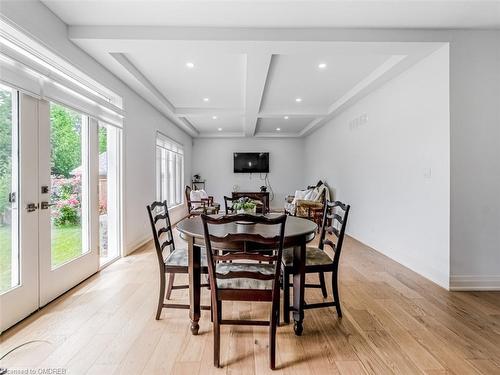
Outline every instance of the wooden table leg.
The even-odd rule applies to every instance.
[[[201,308],[200,309],[201,277],[201,249],[197,246],[194,245],[192,236],[188,240],[188,255],[189,277],[190,316],[191,324],[190,328],[193,335],[197,335],[199,330],[199,323]]]
[[[293,308],[294,330],[296,335],[299,336],[303,333],[304,305],[305,281],[306,244],[305,241],[299,246],[294,246],[293,269]]]

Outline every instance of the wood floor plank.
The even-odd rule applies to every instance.
[[[363,367],[359,361],[335,361],[336,365],[341,375],[365,375],[366,373]]]

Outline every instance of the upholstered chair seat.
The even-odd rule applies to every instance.
[[[325,251],[315,247],[306,247],[306,266],[324,265],[331,264],[333,260]],[[284,249],[283,256],[283,261],[286,266],[293,266],[293,256],[294,248],[288,248]]]
[[[230,279],[217,278],[217,287],[221,289],[252,289],[271,290],[273,285],[271,280],[262,280],[247,278],[228,278]],[[274,275],[276,266],[272,264],[259,264],[237,263],[219,263],[215,265],[217,274],[226,274],[230,272],[239,272],[243,271],[256,273],[257,272],[264,275]]]
[[[165,260],[165,265],[170,266],[175,266],[188,267],[188,254],[187,249],[177,249],[168,254]],[[207,267],[207,260],[205,251],[201,251],[201,267]]]

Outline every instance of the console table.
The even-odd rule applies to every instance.
[[[263,213],[267,213],[270,212],[269,197],[269,192],[232,192],[232,197],[233,199],[237,199],[243,197],[248,197],[248,198],[261,201],[263,203],[264,211]]]

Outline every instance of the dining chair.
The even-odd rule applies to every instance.
[[[324,209],[318,247],[306,247],[306,260],[305,273],[319,273],[320,284],[305,284],[305,288],[321,288],[323,297],[327,299],[327,292],[324,274],[326,272],[332,272],[332,281],[333,301],[309,304],[304,303],[304,309],[308,309],[335,306],[339,318],[342,317],[341,305],[338,290],[338,271],[340,258],[350,206],[338,201],[326,201]],[[293,248],[289,248],[284,250],[282,263],[283,285],[283,301],[284,323],[290,323],[290,296],[289,291],[291,286],[290,277],[293,273]],[[325,250],[325,245],[329,247],[333,250],[333,258],[330,257]],[[334,242],[326,237],[327,233],[334,236]]]
[[[160,288],[156,316],[156,320],[160,319],[161,312],[163,308],[172,308],[189,309],[190,304],[179,304],[165,303],[165,298],[169,301],[172,290],[189,288],[189,285],[174,285],[175,275],[179,273],[188,274],[188,258],[187,249],[176,249],[171,222],[166,201],[160,202],[156,201],[146,207],[150,221],[160,272]],[[206,258],[202,252],[201,261],[201,273],[208,273]],[[166,274],[169,273],[169,281],[165,294],[166,282]],[[208,283],[201,286],[207,287]]]
[[[209,274],[214,335],[214,365],[219,368],[220,362],[220,325],[248,325],[269,326],[269,354],[270,368],[275,370],[276,334],[279,314],[280,282],[280,274],[286,215],[282,215],[274,218],[243,214],[222,216],[217,218],[202,214],[201,218],[203,223]],[[271,302],[271,311],[269,321],[255,320],[243,320],[223,319],[222,312],[222,301]],[[220,248],[229,248],[236,249],[221,255],[216,249]],[[244,221],[246,224],[237,224]],[[244,225],[242,229],[238,228]]]
[[[233,203],[238,200],[237,198],[227,197],[229,196],[224,196],[225,212],[226,215],[232,213],[236,212],[235,211],[233,207]]]

